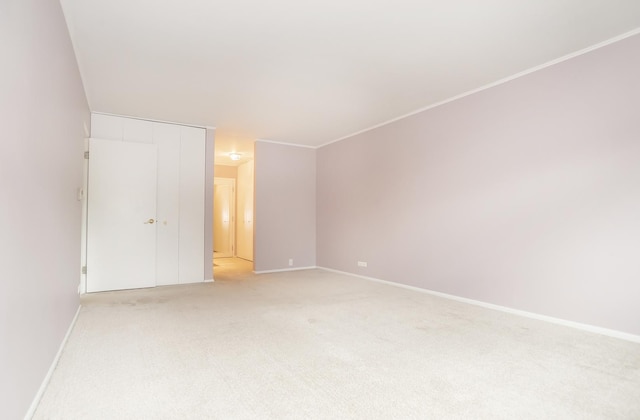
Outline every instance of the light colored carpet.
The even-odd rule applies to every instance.
[[[235,257],[231,257],[227,258],[221,258],[215,259],[214,270],[214,278],[222,280],[235,278],[240,276],[243,277],[252,273],[253,267],[253,263],[250,261]]]
[[[79,318],[34,418],[39,419],[458,419],[467,418],[506,419],[640,419],[640,345],[478,307],[404,289],[318,270],[258,275],[248,274],[217,278],[215,283],[85,295]]]

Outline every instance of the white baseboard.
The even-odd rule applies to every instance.
[[[210,283],[214,282],[214,281],[213,277],[212,279],[205,279],[204,282],[206,283]]]
[[[44,378],[23,420],[30,420],[33,416],[45,391],[47,386],[58,363],[64,348],[74,327],[82,306],[80,304],[77,310],[60,345],[58,350],[47,373]]]
[[[323,267],[319,266],[318,269],[359,278],[395,286],[436,296],[461,302],[525,317],[548,322],[586,331],[625,340],[631,342],[640,343],[640,336],[624,332],[572,321],[562,319],[507,307],[444,293],[417,287],[375,278]]]
[[[306,267],[295,267],[282,269],[266,270],[257,271],[253,271],[254,274],[261,274],[274,273],[283,272],[296,271],[314,269],[319,268],[316,266],[310,266]]]

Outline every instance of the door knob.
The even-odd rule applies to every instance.
[[[151,218],[149,219],[145,222],[143,223],[146,224],[152,224],[156,221],[155,220]]]

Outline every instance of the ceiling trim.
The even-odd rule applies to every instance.
[[[632,36],[640,34],[640,27],[617,36],[593,45],[542,64],[506,77],[480,87],[427,106],[403,115],[361,130],[317,146],[312,147],[318,149],[329,145],[387,125],[420,113],[477,93],[500,85],[543,69],[560,63],[601,48],[606,46],[623,40]]]
[[[312,149],[316,149],[323,146],[321,146],[304,145],[300,144],[283,142],[276,141],[263,139],[257,139],[254,141],[259,142],[268,143],[281,145],[288,146],[306,148]]]

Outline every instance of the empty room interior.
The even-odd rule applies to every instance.
[[[294,419],[485,418],[640,419],[640,2],[628,0],[492,1],[291,1],[0,0],[1,83],[0,204],[0,419]]]

